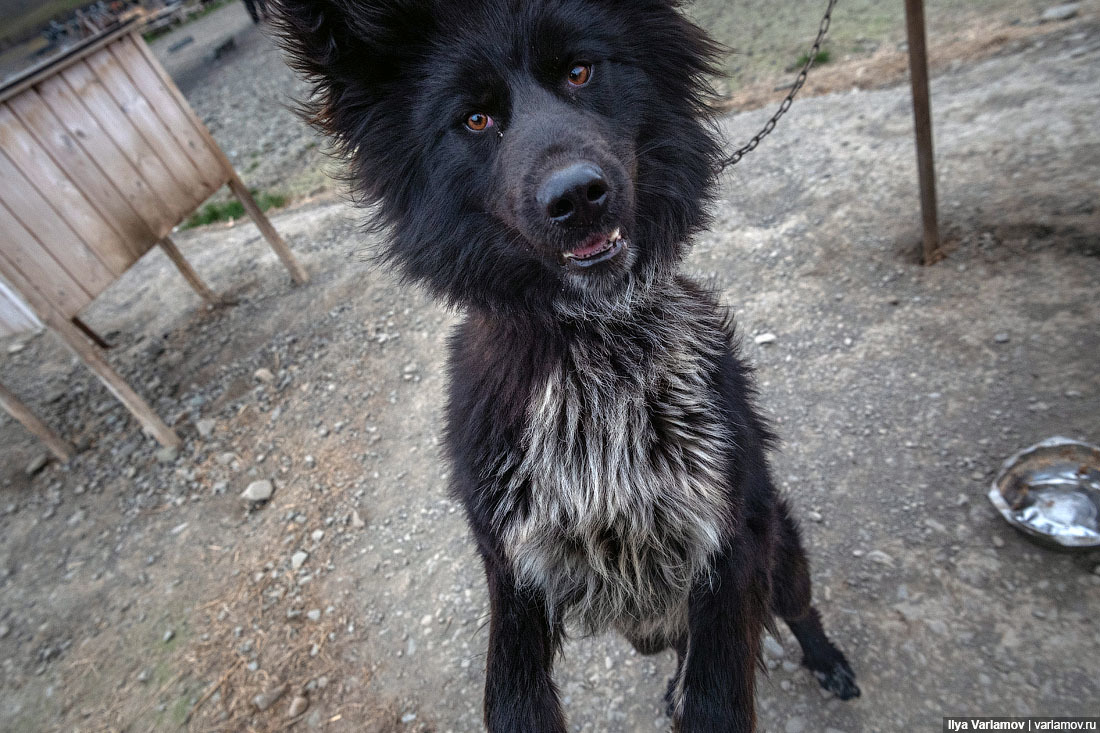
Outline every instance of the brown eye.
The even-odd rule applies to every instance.
[[[577,87],[581,87],[587,84],[591,78],[592,74],[592,66],[588,64],[577,64],[570,69],[568,76],[568,81],[570,85]]]
[[[487,115],[479,113],[473,113],[466,119],[465,124],[468,129],[475,132],[480,132],[485,130],[494,124],[492,118]]]

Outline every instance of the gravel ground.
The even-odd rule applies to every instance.
[[[177,243],[214,288],[237,299],[235,306],[206,310],[158,252],[147,256],[83,315],[115,344],[108,358],[186,439],[180,455],[158,449],[101,386],[47,334],[0,343],[4,382],[84,451],[71,462],[26,472],[42,449],[6,416],[0,424],[0,730],[275,730],[478,731],[487,604],[481,574],[439,457],[444,345],[454,317],[373,265],[358,211],[326,199],[282,213],[274,219],[314,277],[297,289],[250,224],[182,232]],[[803,517],[821,611],[860,676],[864,697],[850,704],[826,698],[798,665],[797,647],[785,631],[769,649],[758,693],[762,730],[786,733],[938,730],[943,714],[1100,714],[1100,554],[1064,555],[1038,549],[1004,525],[983,497],[1000,461],[1020,448],[1056,433],[1100,442],[1100,210],[1100,101],[1096,94],[1100,30],[1093,3],[1088,11],[1001,57],[959,65],[934,80],[941,203],[950,256],[932,268],[916,265],[917,205],[908,95],[904,87],[802,99],[765,145],[727,174],[712,231],[701,236],[688,264],[732,305],[784,446],[774,458],[776,477]],[[640,658],[615,637],[570,641],[557,675],[574,731],[666,730],[659,703],[673,658]],[[242,43],[227,76],[250,64],[281,75],[265,48]],[[768,114],[754,111],[722,120],[730,139],[746,138]],[[250,505],[239,494],[264,479],[273,482],[271,501]],[[757,347],[752,336],[774,333],[775,343]],[[215,114],[199,94],[193,97],[203,116]]]

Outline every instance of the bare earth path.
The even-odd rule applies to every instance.
[[[0,428],[0,730],[271,730],[478,731],[485,644],[483,579],[438,455],[445,338],[455,318],[371,264],[359,212],[328,198],[279,214],[275,222],[315,276],[309,287],[296,289],[249,224],[186,232],[177,241],[212,286],[239,299],[236,306],[207,312],[162,256],[153,252],[88,311],[85,319],[115,344],[108,357],[186,438],[180,456],[163,454],[51,336],[0,343],[2,380],[53,425],[87,447],[71,464],[24,473],[41,448],[6,416]],[[1100,555],[1062,555],[1039,550],[1005,526],[983,497],[1001,459],[1055,433],[1100,442],[1100,94],[1100,24],[1095,3],[1084,3],[1079,17],[1028,39],[1012,52],[946,69],[933,82],[944,226],[953,246],[946,262],[924,269],[911,258],[918,239],[910,111],[904,86],[802,99],[768,143],[725,176],[712,231],[700,238],[688,264],[732,305],[784,444],[774,461],[778,481],[793,497],[805,525],[822,611],[861,676],[864,697],[851,704],[823,698],[785,633],[767,649],[768,676],[758,685],[762,730],[791,733],[935,731],[945,714],[1100,714]],[[622,641],[609,637],[570,642],[558,674],[574,731],[668,730],[659,703],[673,659],[637,657]],[[751,135],[769,113],[765,109],[723,119],[731,140]],[[274,480],[273,501],[251,511],[238,496],[250,481]],[[247,40],[242,65],[269,63],[274,55]],[[250,700],[285,683],[288,691],[262,713]],[[300,694],[310,707],[293,719],[287,709]],[[778,338],[762,348],[751,337],[766,331]]]

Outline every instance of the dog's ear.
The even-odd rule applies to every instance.
[[[273,19],[276,33],[293,66],[314,82],[350,80],[366,80],[385,75],[388,67],[423,38],[430,29],[432,0],[275,0],[273,4]]]
[[[300,103],[300,112],[335,143],[338,149],[351,163],[349,179],[356,191],[369,200],[380,195],[365,172],[370,166],[369,158],[393,156],[394,161],[382,169],[393,170],[399,165],[403,141],[398,132],[408,127],[401,115],[408,115],[410,90],[401,81],[411,75],[405,72],[422,57],[425,40],[434,30],[436,0],[269,0],[275,33],[292,66],[312,84],[311,96]]]

